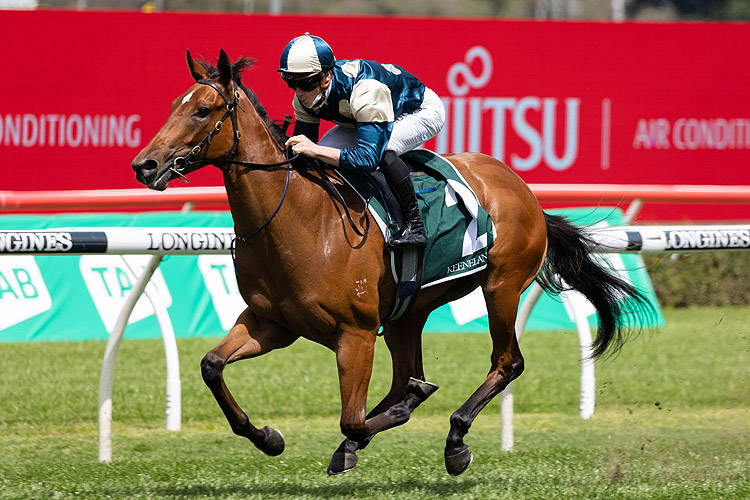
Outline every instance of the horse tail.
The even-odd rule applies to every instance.
[[[598,313],[599,325],[593,344],[593,358],[598,358],[606,352],[613,354],[618,352],[631,333],[638,329],[634,326],[653,315],[654,309],[650,301],[630,282],[620,277],[602,261],[598,261],[591,252],[596,243],[582,230],[571,223],[564,217],[545,213],[548,244],[546,259],[542,269],[536,280],[545,291],[557,294],[563,291],[573,289],[583,294],[594,306]],[[631,317],[632,321],[627,321],[627,316]]]

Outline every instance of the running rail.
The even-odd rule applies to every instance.
[[[228,205],[224,187],[177,187],[161,192],[144,189],[119,189],[52,191],[0,191],[0,212],[41,211],[94,209],[99,210],[143,207],[158,208],[178,208],[186,204],[197,205]],[[560,203],[638,200],[655,203],[743,204],[750,203],[750,186],[726,185],[676,185],[584,184],[528,184],[540,201]]]
[[[116,255],[147,254],[152,256],[127,298],[106,348],[100,376],[99,403],[99,460],[106,463],[112,460],[111,424],[112,418],[112,391],[115,365],[120,342],[130,315],[139,297],[144,294],[153,304],[164,342],[167,365],[166,410],[166,427],[170,430],[180,430],[181,402],[178,355],[174,332],[165,307],[157,301],[157,294],[150,294],[148,284],[164,255],[179,254],[230,254],[234,237],[233,228],[178,227],[144,228],[67,228],[36,230],[0,230],[0,255],[55,255],[112,254]],[[597,228],[586,231],[594,242],[596,253],[690,253],[698,251],[750,250],[750,223],[744,225],[698,226],[621,226]],[[581,356],[581,386],[578,414],[585,419],[593,415],[595,395],[594,362],[590,359],[592,336],[581,300],[565,292],[562,297],[571,307],[579,337]],[[502,423],[501,450],[513,449],[513,387],[511,383],[501,394],[501,417]],[[542,292],[541,287],[534,282],[527,298],[520,307],[516,323],[517,335],[520,341],[527,320]]]

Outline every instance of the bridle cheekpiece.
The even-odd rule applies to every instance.
[[[215,82],[208,80],[199,80],[197,83],[209,86],[218,92],[227,105],[223,114],[205,138],[194,147],[187,155],[175,158],[172,165],[169,169],[176,177],[188,183],[189,181],[185,176],[189,173],[209,164],[213,164],[227,174],[227,170],[222,166],[233,164],[256,168],[262,168],[286,165],[297,158],[299,154],[289,157],[284,161],[272,163],[258,163],[234,160],[241,136],[237,123],[236,111],[239,106],[240,91],[235,81],[231,101],[226,94]],[[231,149],[224,158],[199,160],[195,159],[205,147],[210,145],[216,135],[221,131],[223,123],[229,117],[234,131],[233,138],[233,144]]]

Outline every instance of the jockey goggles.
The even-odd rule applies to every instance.
[[[294,73],[282,72],[281,77],[290,89],[294,90],[298,89],[304,92],[308,92],[317,88],[323,77],[323,73],[319,72],[309,75],[301,76]]]

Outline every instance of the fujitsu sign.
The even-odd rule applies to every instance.
[[[451,65],[446,76],[446,81],[451,97],[443,97],[447,119],[446,126],[437,138],[436,149],[440,153],[470,151],[482,151],[506,162],[515,170],[528,171],[537,168],[543,163],[552,170],[561,171],[569,169],[578,156],[579,146],[580,98],[572,97],[563,99],[564,120],[557,120],[559,100],[553,97],[526,96],[522,97],[469,97],[471,91],[486,87],[493,77],[493,61],[490,52],[483,46],[474,46],[467,50],[464,59]],[[511,132],[526,145],[527,153],[511,152],[507,158],[506,140]],[[529,121],[530,112],[541,113],[541,127],[536,127]],[[558,154],[557,140],[558,134],[564,135],[563,150]],[[476,74],[471,68],[479,62],[479,70]],[[484,124],[489,117],[489,128]],[[490,144],[489,149],[485,146],[488,139]]]

